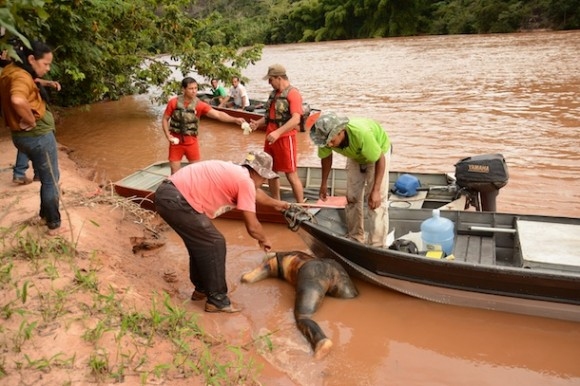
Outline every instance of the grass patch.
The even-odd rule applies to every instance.
[[[138,309],[126,299],[123,291],[118,291],[100,275],[102,267],[96,252],[78,252],[78,239],[52,238],[45,238],[42,227],[23,222],[11,228],[0,228],[3,249],[0,253],[0,382],[4,379],[36,371],[43,373],[42,379],[49,382],[52,373],[65,371],[70,380],[68,384],[83,383],[126,383],[129,376],[143,384],[155,381],[170,384],[172,379],[190,378],[192,384],[225,385],[259,385],[260,366],[247,356],[247,349],[254,341],[242,346],[232,346],[204,331],[199,322],[199,315],[188,310],[185,304],[176,304],[168,293],[162,292],[142,295],[151,299],[148,307]],[[106,196],[100,196],[74,203],[76,205],[107,205],[118,208],[148,230],[157,233],[151,223],[152,215],[127,200]],[[66,339],[70,350],[47,354],[38,352],[38,347],[50,347],[52,339]],[[159,357],[159,347],[166,348],[163,358]],[[75,351],[79,346],[85,354],[81,355]]]

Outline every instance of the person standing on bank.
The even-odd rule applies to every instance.
[[[258,120],[250,122],[250,126],[253,131],[267,124],[264,151],[272,156],[274,161],[273,171],[278,172],[284,172],[292,188],[296,202],[301,204],[304,200],[303,187],[297,173],[297,147],[296,132],[301,122],[302,112],[302,98],[300,92],[291,85],[286,74],[286,70],[280,63],[268,67],[268,73],[263,79],[268,81],[273,89],[266,104],[266,111],[264,116]],[[280,185],[278,179],[271,179],[269,183],[271,195],[276,199],[280,199]]]
[[[246,121],[242,118],[236,118],[231,116],[226,113],[213,109],[209,104],[202,101],[197,97],[198,88],[198,84],[194,78],[186,77],[181,81],[183,95],[172,98],[167,105],[162,120],[162,127],[169,144],[169,158],[171,174],[173,174],[180,169],[184,154],[189,162],[194,162],[200,160],[200,152],[198,140],[198,133],[200,117],[206,115],[211,118],[221,120],[219,121],[240,125]]]
[[[17,150],[16,160],[13,169],[13,183],[20,185],[25,185],[30,183],[34,181],[41,181],[36,171],[34,171],[33,180],[26,176],[26,173],[29,167],[29,158],[23,153]],[[43,100],[47,103],[50,103],[46,91],[42,88],[50,87],[55,89],[60,92],[61,86],[59,82],[55,81],[46,80],[37,78],[35,82],[38,86]]]
[[[356,118],[338,117],[335,113],[330,112],[321,115],[311,130],[310,135],[312,142],[319,147],[317,155],[321,158],[322,174],[322,180],[319,195],[324,202],[327,198],[327,182],[333,159],[332,155],[333,151],[347,157],[347,204],[345,210],[349,238],[365,243],[364,214],[364,201],[368,201],[369,216],[368,244],[378,247],[384,247],[389,228],[388,207],[389,165],[391,144],[388,135],[378,122],[367,118]]]
[[[204,311],[233,313],[241,310],[232,305],[227,295],[228,290],[225,276],[226,240],[210,220],[229,210],[236,208],[242,211],[246,229],[249,235],[258,241],[260,248],[267,252],[271,249],[271,243],[256,216],[256,202],[281,211],[289,209],[289,203],[271,198],[259,187],[268,179],[275,178],[276,174],[272,170],[272,159],[268,154],[259,151],[248,153],[241,165],[219,160],[208,160],[189,165],[171,176],[160,185],[155,194],[155,203],[157,212],[178,234],[183,240],[189,254],[190,264],[190,279],[195,287],[191,297],[193,301],[207,299]]]
[[[26,185],[34,181],[39,181],[39,177],[35,171],[33,180],[26,176],[26,173],[29,167],[29,160],[25,153],[18,151],[17,152],[16,160],[13,169],[13,183],[20,185]],[[59,92],[61,88],[60,82],[46,80],[38,78],[34,80],[36,82],[42,97],[44,101],[48,104],[48,95],[43,88],[50,87],[54,88]],[[3,50],[0,56],[0,68],[4,67],[12,62],[12,59],[8,55],[7,50]],[[21,50],[22,43],[18,41],[14,50]]]
[[[45,221],[48,228],[48,234],[52,236],[62,233],[65,229],[61,228],[61,217],[59,209],[59,191],[58,187],[59,177],[58,154],[55,136],[55,125],[53,115],[49,110],[35,79],[41,78],[49,72],[53,58],[52,49],[43,42],[31,41],[31,49],[23,45],[18,47],[16,51],[22,62],[14,62],[7,65],[0,75],[0,85],[1,105],[5,124],[11,131],[13,144],[20,152],[30,159],[41,183],[40,194],[40,218]]]

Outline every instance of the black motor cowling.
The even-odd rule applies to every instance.
[[[482,210],[487,211],[496,211],[496,198],[500,189],[507,184],[509,177],[507,165],[502,154],[487,154],[478,156],[468,157],[461,160],[455,164],[455,175],[458,186],[473,191],[480,192]]]

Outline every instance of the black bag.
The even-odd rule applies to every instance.
[[[455,175],[458,185],[462,187],[482,192],[494,190],[499,190],[507,184],[509,178],[507,165],[502,154],[487,154],[478,156],[468,157],[461,160],[455,164]]]

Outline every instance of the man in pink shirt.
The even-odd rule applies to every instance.
[[[195,287],[191,300],[201,300],[206,299],[205,312],[226,312],[231,313],[241,311],[232,305],[227,295],[228,290],[225,275],[226,244],[224,236],[218,231],[211,220],[223,213],[236,208],[242,211],[246,230],[251,237],[258,240],[260,248],[268,252],[271,248],[271,244],[256,216],[256,202],[282,211],[289,208],[289,203],[271,198],[259,187],[267,180],[278,177],[272,170],[272,157],[263,151],[249,152],[241,165],[219,160],[208,160],[189,165],[179,170],[160,185],[155,194],[155,203],[157,212],[178,234],[184,241],[190,257],[190,279]]]

